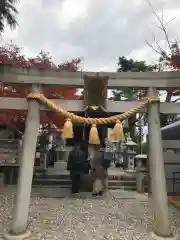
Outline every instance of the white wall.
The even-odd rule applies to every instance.
[[[173,192],[173,172],[180,172],[180,141],[174,140],[163,140],[163,148],[164,162],[164,166],[166,175],[167,189],[168,192],[171,193]],[[176,175],[175,192],[180,194],[180,173],[177,173]]]

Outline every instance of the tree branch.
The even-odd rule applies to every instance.
[[[161,54],[161,52],[160,52],[151,44],[146,40],[145,39],[146,44],[151,48],[152,48],[152,50],[159,54]]]
[[[166,40],[168,44],[169,49],[170,49],[172,55],[172,49],[168,34],[167,30],[166,29],[167,24],[168,23],[164,24],[163,18],[162,16],[162,20],[157,13],[155,11],[150,1],[148,0],[146,0],[146,1],[150,8],[152,12],[157,19],[160,24],[159,28],[162,30],[165,36]],[[162,10],[163,12],[163,9]]]

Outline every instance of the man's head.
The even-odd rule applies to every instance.
[[[76,143],[74,147],[76,148],[80,148],[80,143]]]

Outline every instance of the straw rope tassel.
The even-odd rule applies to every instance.
[[[117,141],[124,140],[125,138],[122,124],[120,120],[117,120],[113,130],[113,139]]]
[[[71,121],[72,120],[68,118],[65,123],[63,128],[63,132],[62,135],[64,139],[72,139],[74,137],[73,130],[73,126]]]
[[[89,144],[98,145],[100,145],[100,141],[98,132],[96,124],[93,124],[90,131],[89,136]]]

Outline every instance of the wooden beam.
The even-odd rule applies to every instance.
[[[22,98],[1,98],[0,101],[0,109],[15,110],[27,110],[28,106],[28,103],[26,99]],[[71,100],[62,100],[52,99],[52,101],[60,107],[65,109],[68,111],[75,111],[73,112],[79,111],[83,111],[83,101],[75,100],[69,101]],[[45,107],[45,106],[41,105],[41,110],[49,110],[47,111],[51,110]]]
[[[17,68],[9,66],[5,66],[1,65],[0,68],[0,80],[5,83],[33,84],[52,85],[58,85],[66,87],[74,87],[79,88],[84,86],[84,75],[89,76],[97,76],[97,72],[60,72],[52,70],[51,71],[47,70],[42,70],[21,68]],[[176,89],[180,88],[180,71],[168,71],[166,72],[125,72],[127,73],[119,72],[100,72],[99,76],[109,76],[108,84],[108,88],[115,89],[113,88],[118,88],[126,86],[128,87],[145,88],[149,87],[166,88],[176,88]]]
[[[20,98],[1,98],[0,101],[0,109],[15,110],[27,110],[27,103],[26,99]],[[107,101],[107,111],[117,113],[124,112],[130,109],[140,105],[140,101],[109,101],[111,100]],[[78,112],[84,111],[84,109],[83,100],[66,100],[52,99],[52,101],[60,107],[66,109],[67,111]],[[169,102],[171,103],[161,103],[160,106],[160,112],[166,114],[180,114],[180,103],[175,103]],[[41,110],[45,110],[49,111],[51,109],[46,108],[45,106],[41,105]],[[146,109],[143,110],[146,111]]]
[[[39,76],[21,75],[4,74],[0,76],[1,81],[5,83],[9,83],[28,84],[38,84],[54,86],[55,85],[66,87],[84,88],[84,82],[83,78],[81,78],[74,76],[74,78],[62,76],[62,77],[45,76],[43,77]],[[163,89],[172,88],[179,89],[180,87],[180,76],[178,79],[169,77],[170,78],[165,79],[159,78],[146,79],[134,78],[119,76],[119,78],[113,79],[109,78],[107,87],[110,89],[117,89],[123,87],[130,87],[141,88],[156,87],[159,89]]]

